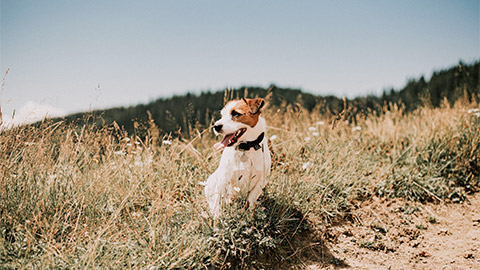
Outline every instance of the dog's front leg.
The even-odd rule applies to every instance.
[[[248,196],[248,200],[250,208],[251,209],[255,209],[257,202],[258,199],[262,192],[264,185],[264,181],[262,178],[254,176],[251,181],[258,180],[256,181],[255,182],[253,188],[250,192]]]
[[[221,203],[223,195],[224,197],[223,191],[224,189],[221,177],[218,176],[217,172],[213,173],[207,180],[204,190],[207,202],[209,206],[211,214],[214,218],[218,218],[222,212]]]

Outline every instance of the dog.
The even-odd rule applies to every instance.
[[[265,120],[261,115],[261,110],[265,103],[264,99],[260,98],[252,99],[243,98],[243,99],[229,101],[221,111],[221,119],[215,122],[213,129],[215,135],[224,135],[223,139],[214,145],[216,150],[224,148],[221,158],[219,166],[215,172],[209,176],[205,184],[205,196],[211,213],[214,218],[218,218],[222,213],[222,207],[229,204],[239,197],[246,198],[251,208],[254,208],[257,200],[261,194],[266,182],[266,177],[270,174],[271,162],[271,157],[268,146],[268,141],[265,134],[266,130],[266,124]]]

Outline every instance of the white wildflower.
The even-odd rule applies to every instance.
[[[126,137],[124,138],[125,142],[128,142],[126,143],[130,142],[130,138],[129,137]]]
[[[361,129],[361,127],[359,126],[354,126],[356,127],[352,127],[352,131],[360,131]]]
[[[121,151],[115,151],[114,154],[117,155],[124,155],[124,154],[123,150],[119,150]]]
[[[153,163],[153,157],[152,156],[148,156],[148,157],[145,162],[145,163],[149,164]]]
[[[479,109],[477,108],[473,109],[470,109],[466,112],[470,114],[474,113],[478,113],[479,111]]]
[[[305,137],[304,140],[308,142],[309,140],[310,142],[310,137]]]
[[[480,118],[480,112],[477,112],[473,114],[475,116]]]
[[[134,142],[136,145],[140,145],[140,142],[136,141]]]
[[[170,145],[173,143],[169,140],[163,140],[163,144],[166,145]]]
[[[239,192],[240,192],[240,188],[238,187],[233,187],[234,191]]]
[[[312,135],[316,137],[319,136],[319,132],[313,132]]]
[[[208,181],[201,181],[203,182],[199,182],[198,184],[204,186],[206,186],[207,182]]]
[[[271,142],[272,141],[278,138],[278,136],[276,135],[272,135],[270,138]]]
[[[317,131],[317,128],[312,126],[313,127],[309,127],[309,131]]]
[[[302,165],[302,169],[305,170],[309,169],[313,167],[313,163],[309,161],[310,162],[307,162]]]
[[[319,121],[315,123],[317,124],[315,125],[322,125],[322,126],[326,123],[323,121]]]

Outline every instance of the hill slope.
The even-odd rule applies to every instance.
[[[25,126],[2,131],[0,141],[0,268],[107,268],[114,265],[120,268],[147,269],[204,269],[208,268],[257,269],[306,268],[306,263],[320,267],[351,266],[361,269],[372,269],[402,266],[435,269],[454,260],[461,267],[474,267],[480,257],[478,251],[469,249],[470,240],[448,246],[435,244],[470,236],[477,237],[479,233],[467,234],[462,228],[472,228],[480,217],[453,215],[466,226],[451,225],[442,211],[445,203],[460,203],[472,200],[477,206],[480,187],[480,113],[478,104],[459,101],[452,107],[444,103],[440,108],[424,107],[407,114],[396,105],[378,115],[372,114],[360,119],[355,127],[340,120],[333,129],[323,115],[303,109],[282,111],[270,106],[263,112],[268,122],[267,136],[272,139],[273,167],[259,205],[252,214],[241,200],[230,205],[220,220],[214,222],[206,213],[208,209],[200,182],[205,180],[217,167],[221,152],[213,150],[215,139],[209,132],[189,140],[173,139],[163,144],[152,126],[149,138],[143,140],[113,126],[98,128],[86,126],[81,129],[61,123],[43,123],[39,127]],[[459,249],[456,253],[443,256],[453,246]],[[435,239],[425,239],[439,233],[446,235]],[[436,207],[431,207],[431,203],[441,203]],[[469,207],[455,207],[453,211]],[[391,265],[394,258],[398,265]]]

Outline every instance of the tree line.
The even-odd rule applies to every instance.
[[[471,64],[460,63],[451,68],[434,72],[428,82],[423,76],[417,79],[410,79],[402,89],[385,89],[381,95],[360,96],[352,99],[343,99],[334,95],[322,96],[304,92],[300,89],[283,88],[272,85],[268,88],[256,87],[242,87],[228,91],[222,90],[215,92],[208,91],[197,94],[176,95],[168,98],[161,98],[147,104],[141,104],[129,107],[121,107],[69,115],[61,119],[54,119],[83,125],[86,121],[93,121],[96,126],[108,125],[114,122],[125,129],[129,133],[133,133],[146,123],[155,123],[162,134],[169,134],[173,136],[190,136],[192,131],[198,128],[208,127],[219,115],[219,110],[223,107],[224,101],[230,98],[255,97],[268,97],[269,106],[297,109],[302,108],[310,111],[315,110],[323,114],[330,114],[337,117],[342,114],[344,118],[349,116],[355,120],[358,116],[381,111],[385,108],[394,104],[404,106],[406,112],[412,111],[421,106],[427,105],[437,107],[446,99],[451,104],[461,98],[471,100],[480,98],[480,60]]]

